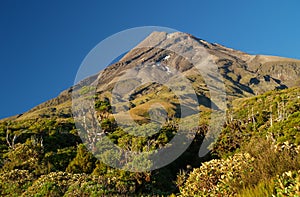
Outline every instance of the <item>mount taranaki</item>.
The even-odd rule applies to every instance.
[[[189,34],[176,32],[175,33],[153,32],[137,47],[128,52],[123,58],[93,76],[87,78],[80,82],[80,87],[88,86],[97,82],[96,91],[97,98],[110,98],[112,89],[118,80],[127,70],[143,65],[148,65],[157,66],[155,75],[160,75],[160,72],[171,72],[170,69],[177,70],[185,76],[190,82],[198,97],[199,105],[205,107],[209,108],[211,104],[210,99],[209,90],[202,77],[194,69],[193,65],[183,57],[178,55],[168,48],[176,47],[188,54],[192,51],[198,48],[202,48],[206,50],[214,64],[218,66],[218,70],[223,79],[225,86],[227,99],[229,102],[238,98],[248,97],[263,93],[270,90],[283,89],[300,85],[300,60],[281,57],[261,55],[253,55],[226,47],[215,43],[211,43],[195,37]],[[169,89],[160,84],[154,83],[149,83],[135,90],[130,96],[130,112],[134,119],[143,121],[147,109],[153,100],[158,99],[157,95],[164,100],[164,106],[170,114],[176,115],[177,102],[174,96]],[[60,95],[33,108],[27,112],[11,117],[4,119],[13,121],[38,118],[66,118],[72,116],[71,105],[72,107],[72,92],[76,85],[64,91]],[[151,47],[140,47],[149,41],[153,41],[165,46],[166,49]],[[193,45],[188,46],[184,44],[192,40]]]

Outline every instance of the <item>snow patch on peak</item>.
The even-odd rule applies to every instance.
[[[165,66],[165,67],[167,71],[167,73],[171,73],[170,68],[167,66]]]
[[[168,55],[164,57],[163,60],[168,60],[170,57],[170,55]]]

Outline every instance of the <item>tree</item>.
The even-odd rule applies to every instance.
[[[75,158],[71,161],[66,170],[67,172],[78,173],[92,173],[95,167],[96,158],[87,150],[84,144],[79,144],[77,150],[77,154]]]
[[[5,171],[9,171],[15,169],[27,170],[30,172],[32,172],[37,175],[44,173],[46,170],[44,165],[42,165],[43,151],[43,147],[41,147],[39,143],[37,144],[35,143],[31,140],[27,140],[27,142],[22,144],[15,144],[15,148],[10,150],[5,156],[6,156],[6,160],[4,164],[3,168]]]

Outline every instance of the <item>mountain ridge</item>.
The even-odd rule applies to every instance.
[[[232,49],[216,43],[209,43],[209,42],[189,34],[177,32],[169,34],[165,32],[153,32],[133,49],[126,54],[117,62],[109,66],[97,74],[87,78],[80,82],[81,86],[89,85],[98,81],[97,89],[97,93],[101,94],[112,88],[114,84],[118,79],[118,75],[122,74],[126,69],[133,68],[140,64],[156,62],[161,61],[169,65],[173,66],[181,72],[185,73],[189,80],[193,80],[198,77],[193,76],[193,72],[191,63],[171,52],[163,49],[139,47],[144,45],[148,42],[156,42],[160,44],[165,42],[165,45],[174,45],[180,42],[184,43],[186,40],[191,39],[198,43],[211,55],[221,74],[224,80],[227,95],[229,101],[233,100],[237,98],[247,97],[263,93],[270,90],[277,89],[283,89],[300,85],[300,60],[275,56],[259,55],[251,55],[244,52]],[[58,113],[63,113],[71,115],[71,110],[70,110],[72,95],[71,95],[75,85],[63,91],[56,97],[40,104],[25,113],[3,119],[5,120],[29,118],[32,114],[47,113],[44,109],[56,107],[63,109]],[[194,84],[203,83],[203,79],[195,79]],[[203,94],[208,91],[202,91],[198,94]],[[204,86],[199,89],[205,89]],[[165,60],[166,56],[169,59]]]

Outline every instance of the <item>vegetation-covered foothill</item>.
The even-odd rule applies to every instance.
[[[72,117],[64,116],[59,117],[49,116],[16,121],[8,120],[0,122],[0,196],[7,196],[149,196],[246,196],[300,196],[300,88],[291,88],[285,90],[268,92],[258,96],[234,100],[227,112],[227,120],[219,137],[209,155],[204,158],[197,157],[199,148],[208,127],[208,115],[203,115],[199,126],[195,128],[196,136],[189,148],[177,159],[166,167],[149,172],[131,172],[119,170],[108,166],[95,158],[82,143]],[[157,133],[149,137],[136,137],[121,129],[108,114],[112,112],[108,101],[98,100],[96,104],[97,113],[101,118],[101,125],[104,129],[107,136],[116,144],[124,149],[140,151],[154,150],[167,144],[176,133],[176,121],[170,121]],[[151,130],[151,125],[147,126],[146,130]]]

